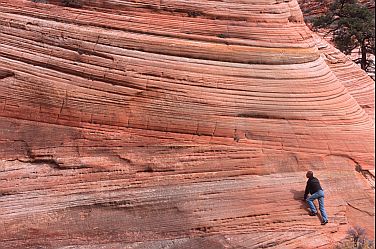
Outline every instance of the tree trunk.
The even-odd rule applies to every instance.
[[[361,46],[361,70],[362,68],[365,72],[366,71],[367,65],[367,54],[365,42],[363,39]]]

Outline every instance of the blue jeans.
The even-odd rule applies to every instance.
[[[320,190],[318,191],[307,198],[306,200],[309,206],[312,213],[317,213],[317,211],[315,206],[313,203],[314,200],[318,199],[320,212],[323,219],[323,221],[328,221],[327,215],[324,206],[324,191],[322,190]]]

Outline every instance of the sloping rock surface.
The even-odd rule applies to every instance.
[[[349,226],[360,225],[372,236],[374,232],[374,178],[368,173],[374,169],[374,123],[372,115],[374,88],[352,65],[349,74],[346,62],[330,67],[327,54],[341,56],[334,50],[323,47],[304,24],[302,14],[296,1],[235,0],[219,1],[180,0],[136,1],[82,1],[82,8],[62,7],[57,0],[46,4],[22,0],[0,0],[0,225],[0,248],[127,248],[132,249],[237,248],[329,248],[345,237]],[[321,227],[319,217],[309,217],[306,204],[302,201],[305,184],[305,172],[312,169],[321,181],[326,193],[326,205],[330,223]]]
[[[375,113],[375,81],[366,74],[363,70],[359,70],[359,66],[354,63],[350,60],[341,52],[319,36],[315,35],[315,38],[317,42],[317,45],[322,55],[326,62],[338,79],[349,91],[351,95],[355,98],[358,103],[366,112],[374,121]]]

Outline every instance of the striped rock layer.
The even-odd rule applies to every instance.
[[[361,225],[372,235],[374,231],[374,189],[372,172],[374,168],[374,86],[364,74],[344,59],[335,64],[328,56],[342,58],[338,51],[321,45],[304,23],[297,1],[261,0],[227,0],[223,1],[183,0],[84,0],[81,8],[63,7],[58,0],[46,4],[23,0],[0,0],[0,227],[0,248],[83,248],[171,249],[272,248],[330,248],[345,237],[349,226]],[[329,224],[321,227],[319,217],[310,217],[304,200],[305,171],[312,169],[325,190]]]
[[[349,91],[351,95],[355,98],[358,103],[374,121],[375,115],[375,83],[363,70],[359,70],[359,66],[354,63],[350,60],[342,53],[337,49],[336,49],[326,41],[315,35],[315,38],[317,42],[317,45],[323,57],[328,65],[336,76],[340,81]]]

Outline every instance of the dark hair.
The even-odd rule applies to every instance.
[[[313,172],[311,171],[307,171],[306,176],[310,178],[313,177]]]

